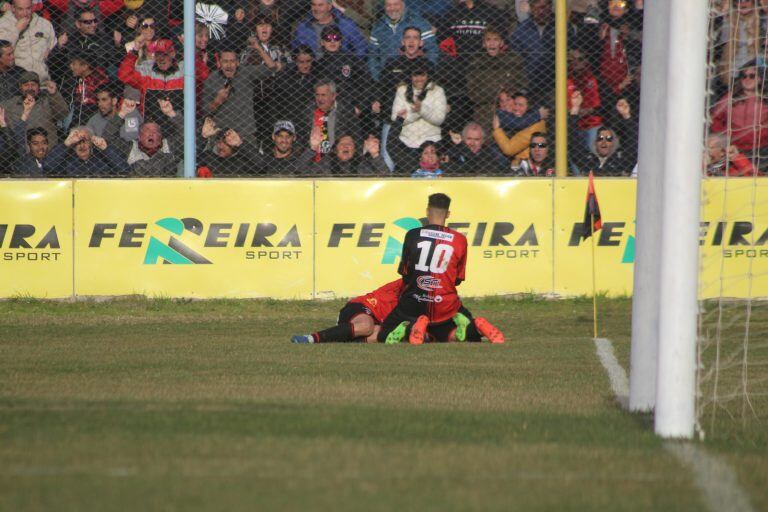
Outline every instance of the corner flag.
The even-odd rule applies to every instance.
[[[583,225],[585,228],[581,239],[585,239],[589,237],[595,232],[601,229],[602,225],[600,209],[597,196],[595,190],[592,170],[589,174],[588,190],[587,192]]]

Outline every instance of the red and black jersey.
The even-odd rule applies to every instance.
[[[456,287],[464,280],[467,254],[467,241],[465,235],[444,226],[429,225],[410,230],[405,237],[400,265],[398,271],[402,275],[405,286],[400,301],[400,306],[407,315],[415,317],[423,314],[427,315],[433,324],[451,319],[458,311],[462,305],[457,292]]]
[[[397,304],[404,285],[403,280],[399,279],[398,280],[388,283],[367,294],[350,299],[348,302],[353,303],[360,303],[370,310],[377,323],[381,323],[391,312]]]

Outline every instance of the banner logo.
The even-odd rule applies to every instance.
[[[58,261],[61,254],[59,237],[55,225],[38,232],[36,225],[28,224],[20,224],[14,225],[0,224],[0,248],[9,249],[2,252],[2,261],[24,261],[28,262],[47,261]]]
[[[204,223],[197,218],[187,217],[183,218],[167,217],[156,221],[153,225],[162,228],[164,234],[148,234],[148,223],[94,223],[88,247],[97,248],[114,244],[120,249],[144,249],[143,265],[168,264],[183,265],[214,264],[209,254],[222,249],[245,249],[242,253],[245,260],[256,261],[299,260],[303,253],[297,225],[293,225],[286,231],[273,223],[240,223],[224,222]],[[199,239],[199,243],[186,243],[180,239],[186,233],[190,233]],[[201,248],[205,250],[205,254],[200,253]]]
[[[168,244],[164,243],[154,236],[150,237],[144,260],[144,264],[157,264],[161,259],[164,264],[211,264],[212,262],[193,250],[172,235],[181,236],[185,229],[199,235],[203,229],[197,230],[198,225],[193,225],[187,226],[179,219],[168,217],[155,222],[155,224],[171,233]]]
[[[534,223],[530,223],[524,230],[518,231],[516,225],[510,222],[451,222],[446,226],[466,236],[469,247],[486,249],[481,252],[482,259],[536,259],[540,253],[538,237]],[[334,223],[326,247],[337,248],[345,244],[344,239],[349,239],[358,248],[378,248],[384,246],[383,254],[380,261],[381,265],[393,265],[402,255],[404,235],[410,230],[426,225],[426,219],[419,219],[411,217],[402,217],[391,223],[400,230],[397,236],[388,235],[385,242],[381,241],[385,235],[386,223]]]

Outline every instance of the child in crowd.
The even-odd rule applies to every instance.
[[[248,45],[241,58],[241,62],[256,65],[263,64],[272,71],[276,73],[282,70],[286,64],[291,61],[290,52],[282,46],[272,42],[273,31],[272,20],[267,16],[263,15],[256,18],[254,22],[254,31],[248,41]]]
[[[283,70],[286,65],[291,62],[290,52],[282,46],[272,42],[273,31],[272,20],[268,15],[259,15],[254,22],[254,33],[249,39],[248,46],[241,56],[241,63],[257,66],[262,65],[271,70],[269,74],[260,78],[256,84],[256,93],[254,97],[254,116],[257,121],[257,142],[266,147],[272,145],[270,128],[273,123],[271,117],[273,109],[272,104],[276,95],[275,87],[277,74]]]

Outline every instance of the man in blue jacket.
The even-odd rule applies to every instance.
[[[311,13],[297,26],[294,39],[291,44],[292,48],[296,48],[301,45],[308,45],[314,52],[317,57],[322,56],[323,50],[319,43],[321,32],[326,26],[335,25],[339,28],[343,37],[342,51],[354,54],[360,58],[364,58],[367,50],[367,43],[355,22],[333,7],[331,0],[311,0]]]
[[[433,64],[437,64],[438,50],[433,29],[429,22],[417,14],[409,12],[406,8],[404,0],[384,0],[385,15],[376,22],[371,31],[368,54],[368,65],[371,76],[378,82],[381,72],[389,60],[397,57],[400,53],[404,30],[409,27],[417,27],[420,31],[423,44],[423,53]]]
[[[111,177],[124,175],[128,166],[125,159],[103,138],[93,136],[89,128],[82,126],[72,129],[64,143],[54,147],[45,159],[44,165],[52,176],[70,177]]]

